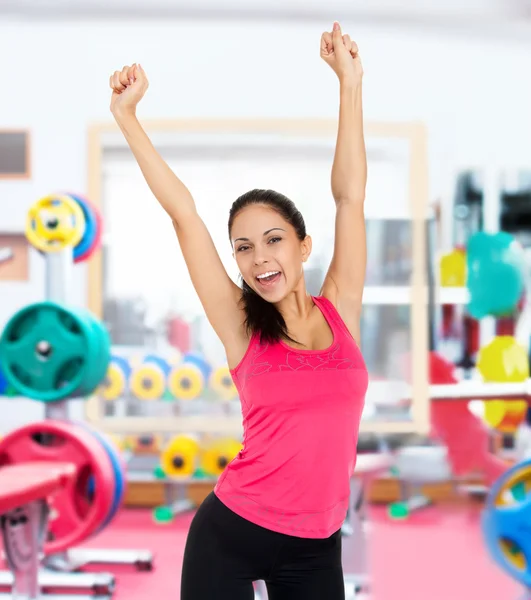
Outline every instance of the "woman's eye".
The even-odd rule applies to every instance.
[[[274,237],[269,240],[269,243],[275,243],[281,240],[281,238],[279,237]]]
[[[249,246],[243,245],[238,248],[238,252],[245,250],[249,248]]]

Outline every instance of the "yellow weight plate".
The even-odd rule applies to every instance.
[[[153,364],[147,363],[134,369],[131,376],[130,387],[132,394],[136,397],[142,400],[156,400],[161,398],[166,388],[166,382],[164,374],[160,368]]]
[[[455,249],[440,258],[440,281],[441,287],[464,287],[466,283],[466,255],[463,249]]]
[[[49,195],[35,202],[29,209],[26,220],[26,236],[29,242],[37,249],[43,252],[57,252],[69,247],[75,247],[83,237],[85,230],[85,221],[83,212],[79,204],[67,196],[61,195]]]
[[[512,382],[516,383],[525,381],[529,376],[529,361],[525,347],[521,344],[512,336],[497,336],[488,344],[482,347],[478,354],[477,367],[485,382],[508,383]]]
[[[116,363],[111,362],[109,366],[103,383],[100,385],[99,392],[100,397],[107,401],[114,401],[123,395],[126,390],[126,380],[124,372],[119,367]]]
[[[191,476],[194,472],[196,468],[196,463],[199,450],[199,445],[196,439],[187,435],[180,435],[171,439],[165,448],[161,455],[161,467],[166,476],[171,477],[176,477]]]
[[[225,366],[217,369],[211,375],[210,385],[213,391],[223,400],[231,400],[237,397],[237,390],[234,384],[229,368]]]
[[[194,365],[188,364],[175,367],[170,373],[168,380],[168,387],[172,395],[179,400],[192,400],[200,396],[203,390],[204,384],[203,376],[199,368]]]
[[[240,441],[228,438],[214,441],[201,451],[201,467],[207,475],[218,476],[223,472],[226,467],[239,453],[243,447]]]

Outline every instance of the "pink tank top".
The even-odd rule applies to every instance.
[[[314,303],[322,312],[333,332],[334,341],[326,350],[300,350],[292,348],[282,341],[274,344],[260,344],[258,336],[253,336],[245,356],[231,373],[239,394],[242,407],[244,435],[242,451],[224,470],[215,487],[214,493],[232,511],[255,524],[280,533],[307,538],[327,538],[340,528],[346,516],[349,497],[349,480],[355,467],[358,432],[368,383],[368,374],[361,352],[332,303],[323,297],[313,297]]]

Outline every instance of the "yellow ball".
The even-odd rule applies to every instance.
[[[478,356],[477,367],[483,378],[487,382],[507,383],[512,382],[522,382],[529,378],[529,361],[525,347],[518,342],[513,336],[497,336],[488,344],[480,349]]]
[[[230,462],[235,459],[243,447],[241,442],[230,438],[217,440],[212,443],[202,451],[201,462],[201,466],[204,472],[208,475],[215,476],[219,476]]]
[[[161,458],[161,467],[166,476],[171,477],[178,477],[191,476],[194,472],[196,468],[196,462],[199,449],[199,445],[196,439],[187,435],[180,435],[171,439],[162,453]]]
[[[440,260],[440,283],[442,287],[464,287],[466,284],[466,255],[464,250],[458,249],[454,249],[449,253],[442,256]]]

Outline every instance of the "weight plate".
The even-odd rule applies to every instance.
[[[93,204],[89,204],[93,213],[96,222],[95,229],[95,233],[90,244],[84,252],[80,252],[75,262],[77,263],[89,260],[97,250],[101,247],[103,230],[103,218],[98,208]],[[86,200],[87,204],[88,200]]]
[[[91,352],[94,344],[92,328],[88,322],[72,311],[58,304],[50,302],[42,302],[27,306],[14,315],[7,324],[0,339],[0,360],[6,379],[21,395],[45,402],[54,402],[73,396],[83,383],[87,373],[91,371],[94,356]]]
[[[66,195],[50,195],[36,201],[29,209],[26,220],[26,236],[29,242],[37,249],[43,252],[57,252],[69,247],[75,247],[82,238],[85,230],[85,221],[83,212],[79,205]]]
[[[527,588],[531,587],[531,536],[529,536],[529,523],[531,523],[531,459],[527,459],[508,470],[492,486],[488,496],[482,518],[482,528],[487,547],[494,561],[507,573]]]
[[[166,387],[166,377],[162,370],[154,364],[146,363],[134,369],[131,376],[130,387],[132,394],[139,399],[144,400],[157,400],[161,398],[165,391]]]
[[[87,424],[81,423],[79,425],[85,428],[102,446],[106,451],[113,468],[114,474],[114,489],[113,500],[108,514],[103,522],[94,534],[101,532],[106,527],[107,527],[116,515],[122,505],[126,489],[126,474],[127,468],[118,450],[114,447],[113,443],[108,440],[106,436]],[[93,494],[97,491],[93,481]]]
[[[166,359],[160,356],[152,354],[149,354],[144,357],[144,364],[148,363],[152,363],[158,366],[165,376],[169,375],[171,369],[170,365]]]
[[[171,439],[165,448],[161,455],[161,467],[164,473],[168,477],[177,477],[190,476],[195,471],[197,458],[199,451],[199,444],[192,436],[180,435]]]
[[[205,382],[209,381],[212,371],[212,367],[208,362],[200,353],[190,352],[183,355],[183,364],[191,364],[197,366],[201,372],[203,376]]]
[[[35,461],[69,462],[76,467],[76,475],[69,485],[49,499],[54,518],[50,520],[49,529],[51,537],[45,544],[44,550],[47,555],[65,551],[88,538],[104,521],[113,505],[115,481],[113,466],[105,449],[99,441],[82,427],[71,423],[47,420],[25,426],[5,436],[0,443],[0,464],[17,464]],[[94,492],[91,498],[87,493],[90,479],[94,482]]]
[[[136,455],[147,455],[159,453],[162,447],[162,438],[160,435],[148,434],[140,434],[142,435],[130,436],[127,437],[124,444],[127,450]]]
[[[74,263],[80,262],[78,257],[85,253],[90,246],[92,244],[97,232],[97,222],[95,214],[90,203],[80,195],[68,192],[64,194],[75,202],[81,208],[85,223],[85,229],[82,237],[74,248],[73,253]]]
[[[204,378],[200,369],[195,365],[191,363],[185,363],[171,370],[168,379],[168,388],[172,395],[179,400],[192,400],[198,398],[201,394],[204,388]]]
[[[201,467],[205,474],[212,476],[219,476],[230,462],[236,458],[242,448],[242,444],[234,439],[225,439],[217,440],[204,449],[201,454]]]
[[[238,394],[228,367],[224,366],[213,371],[210,380],[210,387],[221,399],[229,401],[236,398]]]

